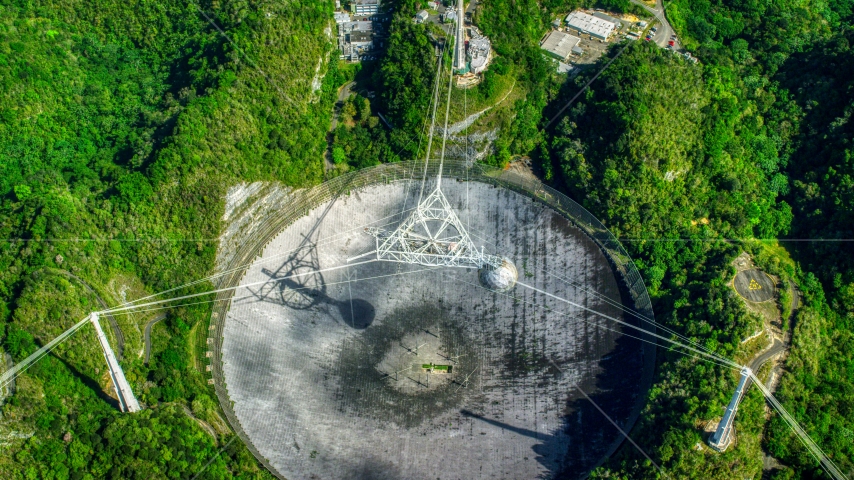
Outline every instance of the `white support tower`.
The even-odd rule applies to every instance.
[[[93,311],[88,318],[93,325],[107,363],[111,378],[117,394],[120,408],[123,412],[136,412],[141,410],[140,406],[134,395],[116,358],[99,323],[99,314]]]
[[[741,377],[736,389],[715,433],[709,438],[709,445],[717,451],[722,452],[726,450],[732,441],[733,422],[740,402],[748,385],[752,372],[749,367],[744,367],[741,371]]]
[[[467,73],[468,69],[466,60],[465,37],[465,21],[464,0],[458,0],[456,26],[456,42],[453,63],[454,72],[461,75]]]

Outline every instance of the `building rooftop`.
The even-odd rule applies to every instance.
[[[546,39],[541,45],[541,48],[560,58],[566,58],[571,52],[572,48],[579,44],[580,38],[569,34],[558,31],[552,31]]]
[[[363,42],[371,42],[373,38],[373,33],[366,31],[354,31],[350,33],[350,43]]]
[[[611,22],[580,11],[574,11],[566,17],[567,26],[592,35],[603,38],[607,38],[612,33],[616,26],[615,24]]]
[[[373,31],[373,22],[369,21],[350,21],[338,24],[339,28],[339,35],[346,34],[355,31]]]
[[[609,22],[615,24],[615,26],[619,26],[621,22],[620,21],[620,20],[616,18],[606,14],[602,12],[593,12],[592,16]]]
[[[478,70],[485,66],[490,56],[491,43],[489,39],[485,37],[470,39],[469,46],[469,54],[471,58],[471,63],[470,65],[473,70]]]

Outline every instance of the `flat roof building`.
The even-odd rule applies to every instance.
[[[368,47],[372,46],[373,42],[373,33],[364,31],[354,31],[349,34],[349,43],[355,48],[359,50]]]
[[[620,20],[616,18],[606,14],[602,12],[595,12],[591,15],[593,16],[600,19],[607,21],[614,24],[618,29],[621,24]]]
[[[378,14],[381,0],[352,0],[350,6],[352,12],[357,15],[367,15]]]
[[[373,31],[373,23],[369,21],[351,21],[349,22],[338,23],[338,30],[339,36],[348,34],[355,31]]]
[[[572,50],[579,42],[580,38],[569,34],[558,31],[552,31],[541,45],[541,48],[559,60],[565,60],[570,54]]]
[[[350,16],[348,13],[344,12],[334,12],[334,18],[337,24],[348,22],[350,21]]]
[[[479,74],[485,70],[491,57],[491,43],[489,39],[483,36],[479,36],[470,40],[469,43],[470,71],[475,74]]]
[[[567,27],[575,29],[582,33],[588,34],[593,37],[605,40],[611,35],[616,27],[614,23],[605,20],[580,11],[574,11],[566,17],[566,21]]]

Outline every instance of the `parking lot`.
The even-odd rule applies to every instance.
[[[576,45],[583,50],[583,54],[580,56],[574,55],[570,56],[571,63],[578,65],[593,64],[603,55],[610,46],[612,42],[607,42],[596,38],[592,38],[588,35],[580,35],[581,41]],[[576,31],[573,35],[578,36]]]

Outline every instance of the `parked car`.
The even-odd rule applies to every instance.
[[[669,48],[670,47],[673,47],[675,44],[676,43],[672,40],[671,39],[668,43]]]

